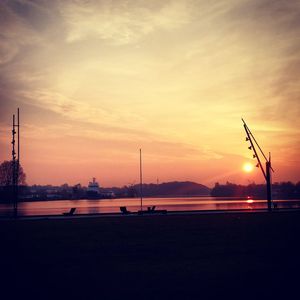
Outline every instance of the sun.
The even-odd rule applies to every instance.
[[[243,167],[243,171],[248,173],[253,171],[254,168],[252,164],[250,163],[244,163]]]

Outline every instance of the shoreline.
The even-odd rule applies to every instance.
[[[156,213],[149,213],[144,209],[144,213],[132,212],[128,214],[119,213],[92,213],[88,214],[82,213],[71,215],[70,216],[61,214],[45,215],[35,215],[12,217],[14,216],[0,216],[0,221],[21,220],[41,220],[64,219],[71,219],[94,218],[100,218],[113,217],[117,218],[148,217],[156,217],[160,216],[163,217],[168,216],[193,215],[209,215],[232,214],[245,214],[268,213],[281,213],[296,212],[300,212],[300,208],[277,208],[269,212],[267,208],[262,209],[242,209],[220,210],[192,210],[172,211],[168,211],[165,213],[158,212]]]
[[[162,195],[163,196],[145,196],[142,198],[146,200],[149,199],[185,199],[206,198],[210,198],[214,200],[226,200],[230,201],[241,200],[267,201],[264,197],[257,197],[237,196],[232,197],[228,196],[222,196],[200,195],[173,195],[175,196],[170,195],[166,196]],[[19,203],[37,202],[68,201],[77,201],[86,200],[90,201],[115,200],[139,200],[139,197],[116,197],[112,198],[78,198],[74,199],[70,198],[59,198],[55,199],[47,198],[37,198],[23,199],[17,202]],[[300,198],[289,198],[285,199],[277,198],[273,198],[272,201],[300,201]],[[7,201],[0,200],[0,205],[7,205],[11,204],[11,200]]]

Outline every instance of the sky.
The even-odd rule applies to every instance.
[[[263,183],[264,179],[259,169],[248,172],[243,171],[243,163],[256,163],[246,141],[241,119],[243,116],[265,153],[272,153],[273,181],[300,181],[300,175],[300,2],[296,0],[243,0],[155,1],[23,0],[0,0],[0,162],[11,159],[11,130],[12,116],[20,107],[21,117],[21,163],[26,173],[28,184],[86,184],[95,176],[102,186],[120,186],[139,182],[139,149],[142,148],[143,172],[144,182],[193,181],[211,186],[216,182],[231,182],[245,184],[252,182]]]

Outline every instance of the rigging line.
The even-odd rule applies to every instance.
[[[265,179],[267,179],[266,174],[263,167],[262,166],[261,162],[256,150],[251,138],[251,137],[248,131],[248,127],[246,125],[244,121],[244,128],[246,132],[248,138],[250,142],[251,146],[253,149],[255,156],[256,157],[259,164],[261,170]]]
[[[266,156],[259,145],[254,136],[245,122],[244,122],[248,130],[250,135],[252,136],[254,141],[258,147],[260,151],[264,157],[267,162],[268,160]]]
[[[244,124],[249,132],[249,133],[258,147],[261,153],[265,159],[267,163],[269,161],[261,148],[255,138],[251,131],[246,123],[242,117],[242,120]],[[271,170],[274,172],[275,172],[273,168],[270,165]]]

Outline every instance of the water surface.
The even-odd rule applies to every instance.
[[[128,210],[135,212],[140,210],[140,198],[123,198],[121,199],[107,199],[93,200],[89,199],[75,200],[38,201],[32,202],[22,202],[18,204],[18,215],[23,216],[28,216],[32,215],[36,216],[41,215],[59,215],[70,210],[71,207],[76,207],[76,213],[83,214],[108,213],[113,213],[120,212],[120,206],[126,206]],[[156,209],[165,209],[169,211],[218,210],[226,210],[245,209],[249,210],[258,209],[267,209],[267,200],[247,200],[239,198],[225,198],[203,197],[180,197],[178,198],[143,198],[143,209],[146,210],[148,206],[156,205]],[[278,208],[300,208],[300,200],[274,200]],[[0,204],[0,215],[12,215],[12,204]]]

